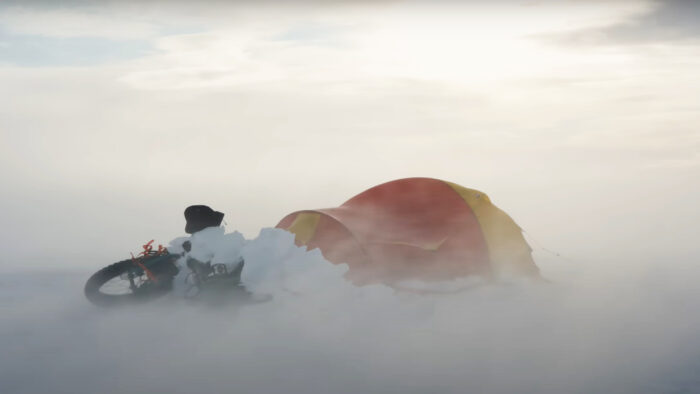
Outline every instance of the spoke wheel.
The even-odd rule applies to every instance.
[[[111,265],[100,270],[90,277],[85,286],[84,292],[89,301],[96,305],[103,306],[112,306],[142,302],[164,294],[168,291],[164,288],[155,284],[144,274],[139,275],[134,268],[133,263],[129,260],[125,260]]]

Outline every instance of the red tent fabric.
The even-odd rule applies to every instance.
[[[428,178],[408,178],[382,184],[357,195],[338,207],[294,212],[282,219],[277,226],[294,233],[297,244],[320,249],[327,260],[336,263],[347,263],[350,267],[347,277],[357,284],[381,282],[388,283],[411,279],[432,280],[445,280],[472,275],[492,276],[507,268],[520,273],[536,275],[538,271],[530,255],[530,249],[523,238],[519,227],[504,213],[493,205],[484,193],[440,180]]]

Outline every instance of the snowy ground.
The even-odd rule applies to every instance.
[[[284,275],[266,279],[275,300],[254,306],[205,307],[173,298],[119,310],[100,310],[83,299],[82,287],[91,271],[16,272],[0,275],[0,394],[70,393],[410,393],[700,393],[700,289],[696,266],[669,261],[633,264],[617,263],[621,267],[640,266],[646,268],[613,275],[610,270],[583,270],[561,275],[550,286],[516,282],[479,288],[462,294],[432,297],[398,294],[382,286],[354,288],[341,279],[343,268],[326,264],[317,252],[285,254],[278,241],[274,248],[261,247],[256,251],[260,264],[276,262],[283,253],[289,261],[278,261]],[[676,270],[660,269],[674,263]],[[306,264],[300,271],[289,267]]]

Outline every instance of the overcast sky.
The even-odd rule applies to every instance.
[[[602,252],[628,256],[676,254],[697,257],[700,187],[700,9],[695,1],[651,1],[371,2],[310,2],[285,5],[275,2],[50,2],[13,1],[0,3],[0,166],[3,267],[101,265],[153,238],[163,243],[183,233],[182,209],[192,203],[205,203],[225,212],[228,225],[253,238],[261,227],[273,226],[291,210],[336,206],[369,186],[401,177],[430,175],[481,190],[547,247],[578,258]]]

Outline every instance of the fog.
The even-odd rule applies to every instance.
[[[292,245],[291,236],[271,238],[265,229],[256,247],[246,252],[247,264],[277,266],[284,275],[270,275],[255,287],[275,296],[272,301],[248,305],[211,306],[173,297],[142,305],[104,311],[87,303],[81,292],[87,271],[3,275],[1,284],[0,385],[3,393],[112,393],[151,392],[158,393],[279,392],[300,393],[317,392],[562,393],[652,393],[693,392],[700,388],[700,345],[697,340],[699,296],[697,265],[674,258],[638,261],[617,275],[602,267],[586,267],[584,274],[570,275],[550,284],[511,279],[453,294],[420,295],[397,291],[382,285],[355,287],[341,277],[346,267],[325,262],[319,252],[307,252]]]
[[[700,77],[699,17],[695,3],[682,1],[514,2],[307,2],[289,7],[276,2],[81,2],[7,1],[0,7],[0,393],[105,393],[284,392],[680,393],[700,391],[699,295],[700,173]],[[255,252],[261,268],[305,266],[292,294],[274,280],[259,288],[276,296],[268,303],[215,308],[169,297],[150,304],[108,311],[89,305],[81,290],[91,273],[134,252],[149,240],[164,244],[184,234],[184,207],[203,203],[225,213],[227,232],[240,231],[249,241],[293,211],[337,206],[366,189],[389,180],[417,176],[438,178],[483,191],[522,227],[546,284],[510,279],[455,294],[417,296],[381,286],[355,287],[342,280],[343,268],[324,261],[318,251],[282,253],[289,245],[269,246]]]

